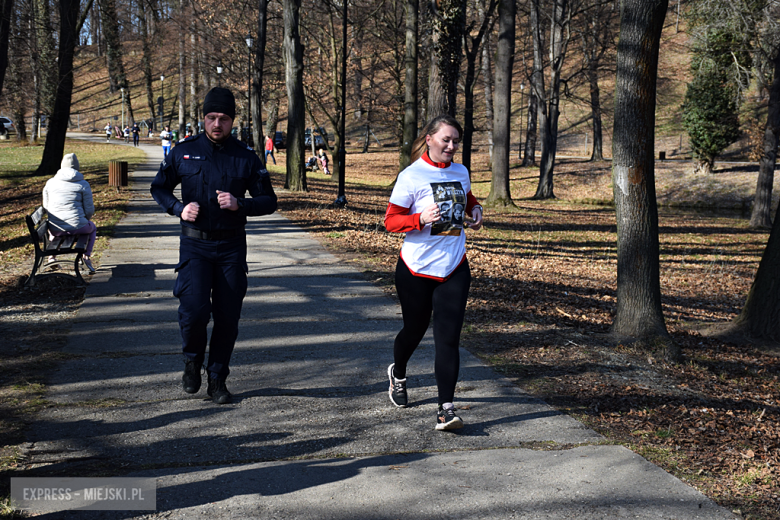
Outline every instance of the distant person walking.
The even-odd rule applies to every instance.
[[[277,199],[268,174],[257,154],[230,134],[235,114],[235,99],[229,89],[214,88],[206,95],[203,106],[205,135],[199,134],[178,144],[163,162],[151,186],[152,196],[166,212],[181,217],[180,254],[174,291],[180,302],[178,313],[185,365],[182,381],[184,392],[197,393],[201,386],[201,372],[207,347],[207,326],[213,317],[213,327],[209,345],[207,393],[217,405],[231,402],[232,396],[226,386],[230,360],[238,334],[238,325],[247,288],[247,249],[245,228],[247,217],[271,214],[277,210]],[[181,184],[181,201],[174,194],[174,189]]]
[[[165,158],[170,153],[173,135],[170,131],[169,126],[165,126],[165,129],[160,133],[160,137],[162,145],[164,156]]]
[[[270,154],[271,158],[272,156],[273,164],[276,165],[274,154],[274,150],[275,146],[273,140],[267,134],[265,137],[265,156],[264,161],[267,166],[267,159]]]
[[[96,238],[97,227],[91,220],[95,210],[91,188],[79,170],[79,161],[74,153],[64,155],[61,165],[61,169],[50,179],[46,183],[43,190],[43,206],[48,213],[49,229],[53,236],[78,235],[89,235],[86,251],[82,257],[83,263],[92,274],[95,270],[90,259]]]
[[[104,130],[106,134],[107,143],[108,141],[109,143],[113,132],[113,128],[111,124],[109,123],[105,126]]]
[[[138,124],[134,123],[132,130],[134,148],[139,146],[140,132],[140,128]]]
[[[407,406],[407,363],[427,331],[432,313],[435,350],[435,374],[438,390],[438,404],[436,430],[451,430],[463,427],[463,420],[457,415],[453,400],[459,373],[459,343],[471,278],[466,252],[463,210],[474,218],[470,228],[477,230],[482,227],[482,208],[472,194],[468,169],[451,161],[459,145],[462,127],[454,118],[444,114],[429,122],[413,144],[411,165],[399,174],[389,202],[385,218],[385,226],[388,231],[406,234],[397,265],[395,279],[403,317],[403,327],[394,342],[394,363],[389,366],[387,372],[390,383],[389,398],[396,407]]]
[[[130,134],[130,129],[128,125],[125,125],[123,132],[123,134],[125,141],[126,144],[129,144]]]

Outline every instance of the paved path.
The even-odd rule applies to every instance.
[[[172,289],[178,252],[178,219],[163,214],[149,196],[148,187],[161,159],[160,147],[145,146],[149,159],[131,178],[134,198],[92,280],[69,337],[67,356],[50,382],[48,400],[55,405],[43,410],[30,432],[29,456],[41,475],[74,476],[140,476],[157,478],[157,512],[60,512],[50,518],[404,519],[613,518],[726,519],[734,516],[688,486],[622,446],[607,445],[598,434],[526,394],[464,351],[456,399],[466,426],[455,432],[434,432],[436,398],[431,337],[427,336],[408,368],[411,407],[397,410],[388,400],[386,374],[393,338],[401,326],[399,306],[279,214],[252,220],[248,227],[250,282],[228,385],[235,397],[234,404],[218,406],[205,398],[205,387],[195,397],[182,392],[179,379],[183,365]]]

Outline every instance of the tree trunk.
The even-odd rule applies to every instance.
[[[73,63],[78,36],[85,16],[79,16],[80,0],[60,0],[60,28],[59,49],[57,63],[59,81],[53,109],[49,123],[47,137],[40,165],[36,171],[36,175],[52,175],[59,169],[63,155],[68,122],[70,114],[73,86]],[[88,0],[85,12],[91,7],[92,0]]]
[[[529,96],[526,135],[523,160],[521,166],[528,167],[536,165],[535,159],[537,139],[538,99],[532,90]]]
[[[363,91],[362,86],[364,78],[363,61],[363,30],[352,25],[353,45],[350,54],[350,62],[352,66],[352,93],[351,97],[354,108],[353,119],[357,121],[361,120],[363,115]],[[407,33],[406,35],[408,43],[408,17],[407,20]]]
[[[189,79],[190,100],[189,109],[189,121],[194,134],[198,134],[199,110],[199,83],[198,78],[198,23],[196,17],[191,17],[190,32]]]
[[[142,44],[142,64],[147,103],[148,108],[153,122],[157,120],[153,93],[152,60],[153,55],[150,44],[148,27],[146,13],[146,0],[137,0],[139,28],[140,28]]]
[[[278,114],[279,106],[279,102],[277,98],[269,99],[266,105],[266,111],[267,113],[265,127],[265,134],[273,139],[276,131],[276,127],[279,118]]]
[[[252,119],[255,123],[253,127],[253,136],[254,148],[259,151],[265,165],[265,155],[262,149],[265,141],[262,130],[262,81],[265,62],[265,55],[267,35],[267,14],[268,0],[258,0],[258,37],[255,43],[255,65],[252,76]]]
[[[411,162],[412,142],[416,139],[418,123],[417,119],[418,109],[418,78],[417,74],[418,64],[418,46],[419,0],[406,0],[406,34],[405,57],[404,104],[404,121],[402,143],[399,165],[399,171],[403,171]]]
[[[746,299],[745,305],[740,314],[734,321],[735,327],[752,338],[780,341],[780,215],[776,214],[768,242],[760,263],[754,280]]]
[[[178,126],[179,136],[184,137],[186,130],[186,108],[187,104],[186,83],[186,69],[187,63],[185,44],[185,37],[182,35],[176,39],[178,40],[178,75],[179,79],[178,92]],[[179,15],[180,19],[184,19],[184,15],[187,8],[187,0],[180,0],[180,11]]]
[[[462,50],[462,43],[465,35],[466,17],[466,9],[465,0],[437,0],[435,4],[439,10],[439,16],[434,17],[434,24],[437,35],[437,44],[439,63],[439,72],[444,90],[444,109],[450,116],[455,117],[457,109],[457,90]]]
[[[654,144],[657,70],[660,36],[669,0],[621,0],[620,40],[618,45],[613,147],[613,189],[616,208],[617,234],[617,308],[612,330],[617,337],[639,341],[640,345],[655,346],[662,344],[667,347],[665,354],[671,360],[679,359],[680,349],[671,344],[662,313],[660,283],[658,220],[654,180]]]
[[[498,15],[499,23],[496,59],[494,133],[495,144],[492,172],[491,189],[485,204],[497,206],[506,206],[513,205],[510,192],[509,177],[511,95],[511,86],[514,56],[515,38],[515,23],[516,7],[515,0],[499,0]]]
[[[428,85],[427,122],[440,115],[446,113],[446,100],[439,62],[439,56],[436,50],[440,36],[435,30],[431,37],[430,58],[430,63]]]
[[[764,133],[763,154],[759,162],[759,172],[754,202],[750,222],[750,228],[768,228],[772,227],[771,216],[772,194],[774,175],[778,146],[778,137],[780,133],[780,49],[776,49],[775,55],[773,59],[774,75],[770,90],[766,128]]]
[[[464,113],[463,135],[461,139],[462,157],[462,164],[471,172],[471,166],[472,145],[474,130],[474,88],[476,80],[476,65],[483,39],[486,34],[491,23],[493,12],[497,4],[497,0],[490,2],[487,13],[483,13],[479,32],[473,39],[469,34],[464,37],[464,45],[467,63],[466,72],[466,79],[464,87],[465,108]],[[469,42],[471,46],[469,49]]]
[[[491,36],[491,31],[488,31],[485,36],[485,41],[483,45],[482,68],[482,75],[485,103],[485,119],[489,158],[489,168],[492,168],[494,148],[493,133],[493,120],[494,116],[493,109],[493,84],[492,61]]]
[[[34,10],[34,21],[36,40],[36,55],[34,59],[37,63],[38,75],[38,114],[52,114],[57,92],[58,76],[59,72],[57,62],[54,38],[54,32],[51,25],[51,12],[48,0],[33,0]]]
[[[10,22],[13,9],[14,0],[0,0],[0,14],[3,18],[0,18],[0,97],[2,97],[4,81],[9,62],[8,58],[9,50],[10,33],[11,29]]]
[[[550,37],[550,89],[548,97],[542,101],[546,106],[544,112],[544,117],[540,118],[542,142],[542,152],[540,162],[540,178],[534,199],[545,199],[554,198],[553,185],[553,174],[557,149],[561,73],[566,51],[567,41],[564,36],[564,26],[568,24],[566,20],[568,7],[567,0],[554,0]]]
[[[284,0],[284,41],[285,77],[288,101],[287,146],[286,177],[285,188],[295,191],[307,191],[304,155],[305,104],[303,86],[303,60],[304,48],[300,41],[299,24],[299,16],[301,5],[301,0]]]
[[[592,113],[593,137],[593,148],[590,161],[601,161],[604,159],[603,154],[603,137],[602,122],[600,102],[600,92],[598,82],[597,64],[592,64],[589,70],[588,75],[590,86],[591,107]]]

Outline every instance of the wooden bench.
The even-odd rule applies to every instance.
[[[35,250],[35,259],[31,273],[24,285],[29,287],[34,286],[37,280],[47,277],[54,276],[63,277],[74,280],[81,286],[85,286],[85,281],[81,275],[79,267],[82,257],[85,252],[89,239],[89,235],[68,235],[51,238],[49,232],[49,222],[45,215],[45,209],[40,205],[32,214],[26,216],[26,222]],[[49,271],[42,273],[37,272],[43,267],[59,267],[59,263],[56,259],[59,255],[70,255],[75,253],[74,269],[75,275],[57,271],[53,272]],[[55,258],[54,262],[46,264],[47,258],[51,256]]]

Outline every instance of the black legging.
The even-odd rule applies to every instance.
[[[471,279],[470,270],[466,260],[443,282],[413,275],[400,257],[396,269],[396,286],[402,309],[404,326],[395,339],[394,348],[394,374],[396,378],[402,379],[406,377],[407,364],[426,332],[433,312],[433,326],[435,349],[435,374],[437,383],[439,405],[453,401],[459,370],[459,341]]]

